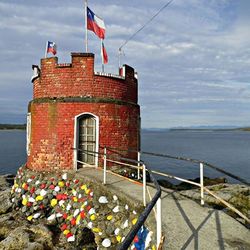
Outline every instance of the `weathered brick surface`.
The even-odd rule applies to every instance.
[[[75,117],[82,113],[91,113],[99,118],[99,145],[127,149],[131,148],[138,149],[139,143],[139,129],[140,109],[137,103],[137,81],[134,77],[134,70],[127,66],[125,79],[113,77],[94,75],[94,56],[91,54],[74,54],[72,56],[72,64],[68,65],[57,65],[57,58],[42,59],[41,64],[41,76],[34,81],[34,100],[29,103],[29,112],[31,112],[31,131],[30,154],[28,157],[27,166],[32,169],[48,171],[62,169],[73,169],[74,154],[73,152],[74,142]],[[134,156],[130,154],[129,157]]]
[[[100,76],[94,74],[94,57],[91,53],[89,57],[76,56],[79,54],[72,53],[72,64],[62,66],[57,64],[58,60],[56,56],[51,58],[41,60],[41,76],[34,83],[34,98],[53,97],[80,96],[100,97],[101,98],[107,97],[137,103],[137,79],[134,78],[134,70],[130,67],[126,66],[126,73],[125,80],[112,77]]]

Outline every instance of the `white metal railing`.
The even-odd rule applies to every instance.
[[[191,159],[187,159],[180,157],[171,156],[145,152],[143,154],[150,154],[154,156],[162,156],[168,158],[185,161],[189,161],[195,163],[199,163],[200,183],[195,182],[187,179],[153,170],[149,171],[145,164],[141,160],[141,155],[143,152],[139,152],[132,150],[126,150],[114,149],[120,151],[133,152],[137,152],[137,161],[126,158],[119,158],[131,162],[135,164],[133,164],[122,162],[118,160],[113,160],[108,157],[107,149],[109,150],[115,148],[108,148],[104,147],[103,150],[104,151],[103,156],[103,183],[106,184],[107,182],[107,172],[111,172],[107,168],[107,162],[118,164],[122,166],[125,166],[130,168],[137,169],[137,179],[141,178],[140,174],[142,170],[142,191],[143,195],[142,200],[145,207],[147,205],[146,200],[146,187],[147,189],[146,173],[148,172],[169,178],[176,179],[176,180],[191,184],[200,188],[200,203],[202,206],[205,204],[204,197],[204,192],[205,192],[212,196],[223,204],[237,214],[247,222],[250,223],[250,219],[240,212],[240,211],[223,199],[221,198],[204,186],[204,164],[207,166],[212,168],[218,171],[226,174],[231,177],[248,184],[247,182],[239,177],[235,176],[234,175],[223,170],[208,163],[205,163],[201,161]],[[159,248],[162,238],[162,218],[161,198],[159,197],[156,202],[156,211],[155,216],[156,220],[157,240],[157,245]],[[98,155],[100,154],[96,152],[91,152],[93,153]],[[151,202],[153,200],[150,196]],[[155,210],[154,205],[152,208]],[[127,249],[125,248],[119,248],[122,249]]]
[[[118,161],[113,160],[108,158],[107,149],[108,148],[104,147],[103,162],[103,184],[107,184],[107,162],[109,162],[117,164],[135,169],[137,169],[137,179],[141,178],[140,177],[140,172],[142,169],[142,184],[143,182],[142,189],[142,193],[143,193],[142,197],[144,208],[147,204],[146,199],[146,189],[147,185],[146,178],[146,172],[147,170],[146,165],[139,161],[132,160],[127,158],[122,158],[129,162],[130,161],[138,163],[135,165]],[[160,245],[162,237],[162,227],[161,206],[161,197],[159,197],[156,204],[156,228],[157,248]],[[138,156],[137,159],[140,159],[140,156],[138,152]],[[151,197],[150,198],[152,201]]]
[[[163,157],[177,160],[193,162],[193,163],[197,163],[199,164],[200,174],[200,183],[199,183],[175,176],[157,171],[152,170],[151,172],[155,174],[178,180],[187,183],[197,186],[200,188],[200,203],[202,206],[205,204],[204,197],[204,191],[212,196],[223,204],[234,212],[248,223],[250,223],[250,218],[247,217],[236,208],[210,190],[206,187],[204,185],[204,165],[217,171],[225,174],[230,177],[235,179],[249,186],[249,182],[248,182],[242,178],[237,176],[211,164],[201,161],[189,158],[179,157],[168,155],[154,153],[146,152],[138,152],[134,150],[127,150],[117,149],[115,150],[122,151],[137,152],[138,156],[138,158],[141,158],[141,154],[150,155],[159,157]]]
[[[247,217],[232,205],[223,199],[218,196],[206,187],[204,186],[203,179],[204,179],[203,172],[203,163],[200,163],[200,174],[201,178],[200,179],[200,183],[198,183],[182,178],[157,171],[152,170],[152,173],[166,177],[171,178],[188,183],[196,186],[200,187],[201,198],[200,201],[201,205],[204,205],[204,191],[206,192],[218,200],[222,203],[227,207],[237,214],[247,222],[250,223],[250,219]]]

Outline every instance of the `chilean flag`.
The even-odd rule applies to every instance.
[[[102,52],[101,50],[102,54],[101,52],[102,56],[103,64],[107,64],[108,62],[108,57],[106,49],[105,49],[103,41],[102,42]]]
[[[87,7],[87,29],[93,31],[100,39],[104,39],[105,37],[105,25],[103,20],[96,15]]]
[[[53,42],[48,41],[47,44],[47,53],[49,53],[49,52],[53,54],[54,56],[57,52],[57,47],[55,43]]]

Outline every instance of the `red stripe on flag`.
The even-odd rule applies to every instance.
[[[104,46],[104,44],[102,41],[102,53],[103,63],[106,64],[108,63],[108,57],[107,52]]]

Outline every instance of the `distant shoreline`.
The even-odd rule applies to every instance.
[[[193,132],[202,131],[210,131],[214,132],[219,131],[243,131],[250,132],[250,127],[234,128],[191,128],[187,128],[183,127],[185,128],[165,128],[167,129],[161,128],[158,129],[154,128],[142,128],[142,131],[153,131],[157,132],[168,131],[195,131]],[[26,124],[0,124],[0,130],[26,130]]]
[[[191,128],[180,128],[174,129],[176,128],[170,129],[168,130],[173,131],[245,131],[250,132],[250,127],[245,127],[247,128],[234,128],[226,129],[228,128],[222,129],[224,128],[220,129],[215,129],[203,128],[205,129],[201,128],[199,129],[197,128],[198,129],[193,128],[195,129]]]
[[[0,124],[0,130],[26,130],[26,124]]]
[[[243,127],[241,128],[168,128],[164,129],[164,128],[159,129],[151,128],[142,128],[142,131],[157,132],[175,131],[186,131],[191,132],[189,131],[200,132],[211,132],[222,131],[220,132],[227,131],[241,131],[250,132],[250,127]]]

